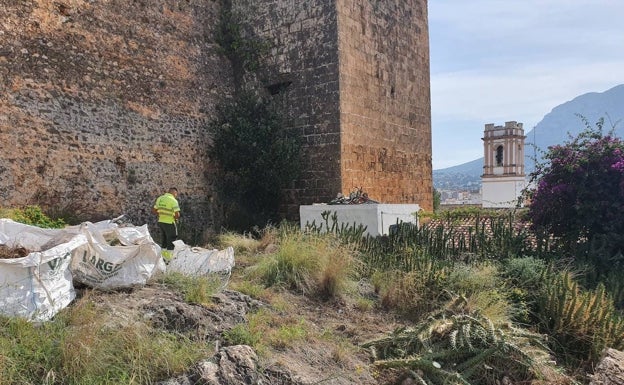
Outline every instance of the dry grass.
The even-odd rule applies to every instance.
[[[407,273],[395,270],[376,273],[373,277],[373,283],[380,294],[381,299],[380,304],[383,308],[394,311],[412,320],[418,320],[429,312],[433,311],[441,307],[449,298],[448,293],[443,290],[445,283],[446,272],[442,271],[438,274],[433,264],[430,264],[429,267],[421,270],[414,270]]]
[[[155,330],[145,323],[139,322],[111,327],[113,315],[102,314],[95,307],[89,291],[70,307],[63,310],[51,321],[38,325],[19,319],[0,319],[0,385],[27,384],[107,385],[120,384],[146,384],[181,373],[198,360],[209,355],[212,349],[203,341],[195,342],[176,334]]]
[[[317,296],[322,299],[326,300],[337,296],[345,291],[353,274],[356,261],[353,250],[331,235],[305,234],[296,231],[281,234],[275,253],[266,255],[249,272],[248,277],[258,280],[268,287],[274,286],[283,287],[308,295]]]
[[[261,242],[250,235],[246,234],[239,234],[232,232],[225,232],[227,233],[220,234],[217,238],[219,246],[224,248],[230,246],[234,248],[235,253],[240,254],[252,255],[260,251],[261,246]]]

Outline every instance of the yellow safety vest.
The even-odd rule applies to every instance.
[[[175,222],[175,213],[180,211],[178,203],[174,196],[170,193],[166,193],[157,198],[154,209],[158,211],[158,222],[172,224]]]

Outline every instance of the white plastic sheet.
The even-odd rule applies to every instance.
[[[75,299],[75,291],[72,282],[72,275],[69,269],[72,252],[87,243],[87,237],[83,234],[71,234],[58,229],[44,229],[15,222],[9,219],[0,219],[0,243],[10,248],[22,247],[30,251],[28,255],[20,258],[0,259],[0,314],[25,318],[34,321],[45,321],[51,318]]]

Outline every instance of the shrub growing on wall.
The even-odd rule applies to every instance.
[[[6,217],[18,222],[44,228],[62,228],[66,225],[63,219],[59,218],[55,219],[51,219],[39,206],[27,206],[22,208],[7,210],[0,210],[0,217]]]
[[[218,162],[219,174],[217,182],[222,202],[226,205],[224,216],[226,223],[232,230],[247,230],[253,225],[262,226],[278,220],[278,210],[282,195],[282,190],[295,180],[300,171],[299,154],[300,146],[297,133],[283,127],[280,115],[269,100],[261,98],[250,92],[243,92],[234,99],[218,107],[216,116],[209,127],[213,135],[213,144],[210,150],[211,158]]]
[[[244,89],[244,75],[250,72],[253,73],[259,70],[262,65],[262,59],[269,49],[268,43],[263,39],[255,35],[240,13],[233,10],[232,4],[232,0],[221,0],[221,7],[220,20],[215,32],[215,39],[220,48],[220,52],[228,58],[231,64],[234,78],[234,85],[236,90]]]
[[[550,147],[545,156],[545,165],[541,165],[534,174],[537,184],[532,196],[528,214],[535,228],[560,238],[568,251],[577,253],[581,250],[578,246],[591,246],[602,260],[591,261],[603,265],[602,268],[609,268],[610,260],[614,255],[624,251],[624,178],[624,142],[610,133],[604,135],[602,129],[605,120],[600,119],[594,129],[585,121],[587,129],[576,137],[563,144]]]

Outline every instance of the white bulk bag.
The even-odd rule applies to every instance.
[[[165,265],[160,253],[160,247],[152,240],[146,225],[139,227],[130,227],[104,226],[86,222],[81,225],[81,231],[87,238],[88,243],[75,250],[72,256],[70,268],[76,281],[95,288],[107,290],[121,288],[126,288],[144,284],[157,273],[165,271]],[[116,245],[108,244],[112,239]]]
[[[75,292],[72,283],[72,277],[69,267],[72,252],[87,243],[86,237],[81,234],[69,234],[60,229],[45,229],[15,222],[9,219],[0,219],[0,243],[10,248],[22,247],[31,251],[27,256],[19,258],[0,259],[0,315],[21,317],[34,321],[45,321],[50,319],[59,311],[71,303],[75,297]]]
[[[187,245],[181,240],[175,240],[174,245],[173,256],[167,267],[167,271],[172,272],[177,272],[189,276],[205,276],[211,274],[217,274],[222,278],[228,279],[235,264],[234,257],[234,249],[231,247],[221,250],[213,249],[213,250],[197,247],[192,247]]]

